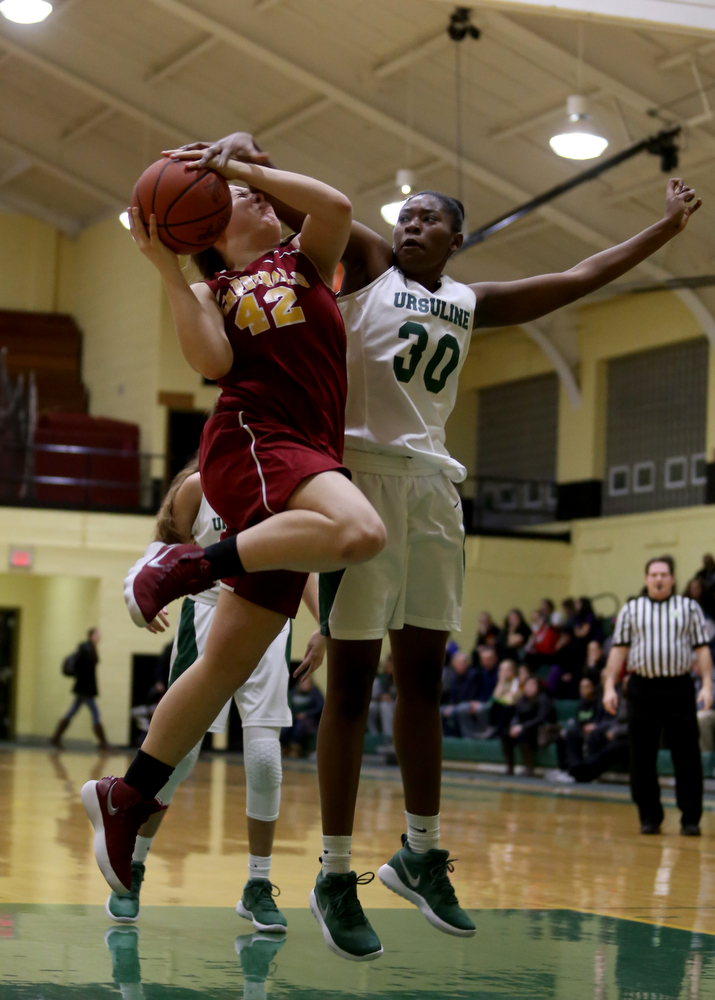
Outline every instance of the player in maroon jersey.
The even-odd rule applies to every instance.
[[[258,187],[306,214],[299,236],[282,246],[279,220],[263,194],[232,186],[233,212],[228,227],[214,247],[224,268],[210,281],[188,286],[176,255],[160,242],[153,214],[147,231],[135,209],[130,215],[132,236],[162,277],[183,354],[196,371],[219,382],[224,389],[216,413],[207,424],[200,451],[202,481],[208,500],[228,526],[228,537],[204,549],[194,545],[169,545],[150,556],[125,581],[125,596],[135,623],[149,626],[169,600],[203,591],[218,579],[225,580],[203,656],[170,688],[154,715],[144,744],[122,780],[112,777],[86,783],[81,796],[95,829],[95,855],[108,883],[119,895],[130,891],[130,865],[137,829],[160,806],[155,797],[177,764],[198,741],[234,691],[244,683],[289,616],[295,617],[307,572],[334,569],[371,558],[384,547],[384,525],[342,466],[345,394],[345,332],[332,289],[333,274],[347,242],[351,223],[351,203],[338,191],[312,178],[232,160],[219,168],[224,177]]]

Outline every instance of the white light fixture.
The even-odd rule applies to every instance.
[[[413,190],[415,183],[415,173],[411,169],[397,169],[395,184],[398,190],[403,195],[409,196]],[[389,225],[394,226],[397,222],[401,208],[405,203],[405,199],[384,204],[381,208],[381,214],[383,218]]]
[[[53,7],[51,3],[46,0],[4,0],[0,5],[0,12],[7,19],[17,23],[28,24],[42,22],[52,11]]]
[[[119,220],[124,227],[128,230],[130,229],[130,225],[129,214],[127,210],[126,210],[119,214]]]
[[[394,227],[398,220],[400,212],[405,203],[405,200],[384,204],[381,208],[381,214],[384,220],[390,225]]]
[[[587,113],[587,99],[580,95],[570,95],[567,100],[567,117],[568,121],[563,131],[550,139],[550,146],[559,156],[576,160],[582,160],[595,158],[601,155],[608,146],[608,140],[596,134],[589,122],[591,116]]]

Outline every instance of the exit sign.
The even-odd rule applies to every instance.
[[[32,549],[28,548],[11,548],[9,555],[9,567],[12,569],[31,569],[33,562],[33,556]]]

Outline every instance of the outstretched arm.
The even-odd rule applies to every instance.
[[[690,216],[701,206],[701,200],[695,200],[695,191],[679,179],[670,179],[667,190],[665,214],[661,220],[631,239],[588,258],[565,272],[547,274],[510,282],[487,282],[470,285],[478,297],[474,327],[495,327],[522,323],[534,320],[570,303],[604,286],[627,272],[649,257],[685,228]]]
[[[358,290],[373,281],[392,266],[393,258],[392,248],[389,243],[376,233],[360,223],[352,221],[348,241],[341,259],[345,270],[341,292],[345,294]],[[266,152],[260,149],[251,135],[245,132],[235,132],[211,143],[199,142],[189,144],[173,151],[165,151],[165,155],[179,159],[190,160],[195,157],[192,165],[197,168],[207,166],[214,160],[214,167],[219,170],[227,166],[230,160],[237,160],[248,163],[258,164],[268,169],[277,169]],[[282,222],[296,232],[301,232],[306,216],[305,212],[264,187],[256,186],[264,193]],[[306,253],[305,240],[301,233],[301,245]]]

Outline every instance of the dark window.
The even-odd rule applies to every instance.
[[[706,471],[705,448],[707,396],[708,344],[704,337],[695,340],[609,360],[606,444],[606,473],[603,492],[603,514],[608,515],[704,504]]]
[[[170,481],[182,469],[198,450],[202,431],[208,415],[202,411],[190,411],[170,410],[169,415],[169,465]]]

